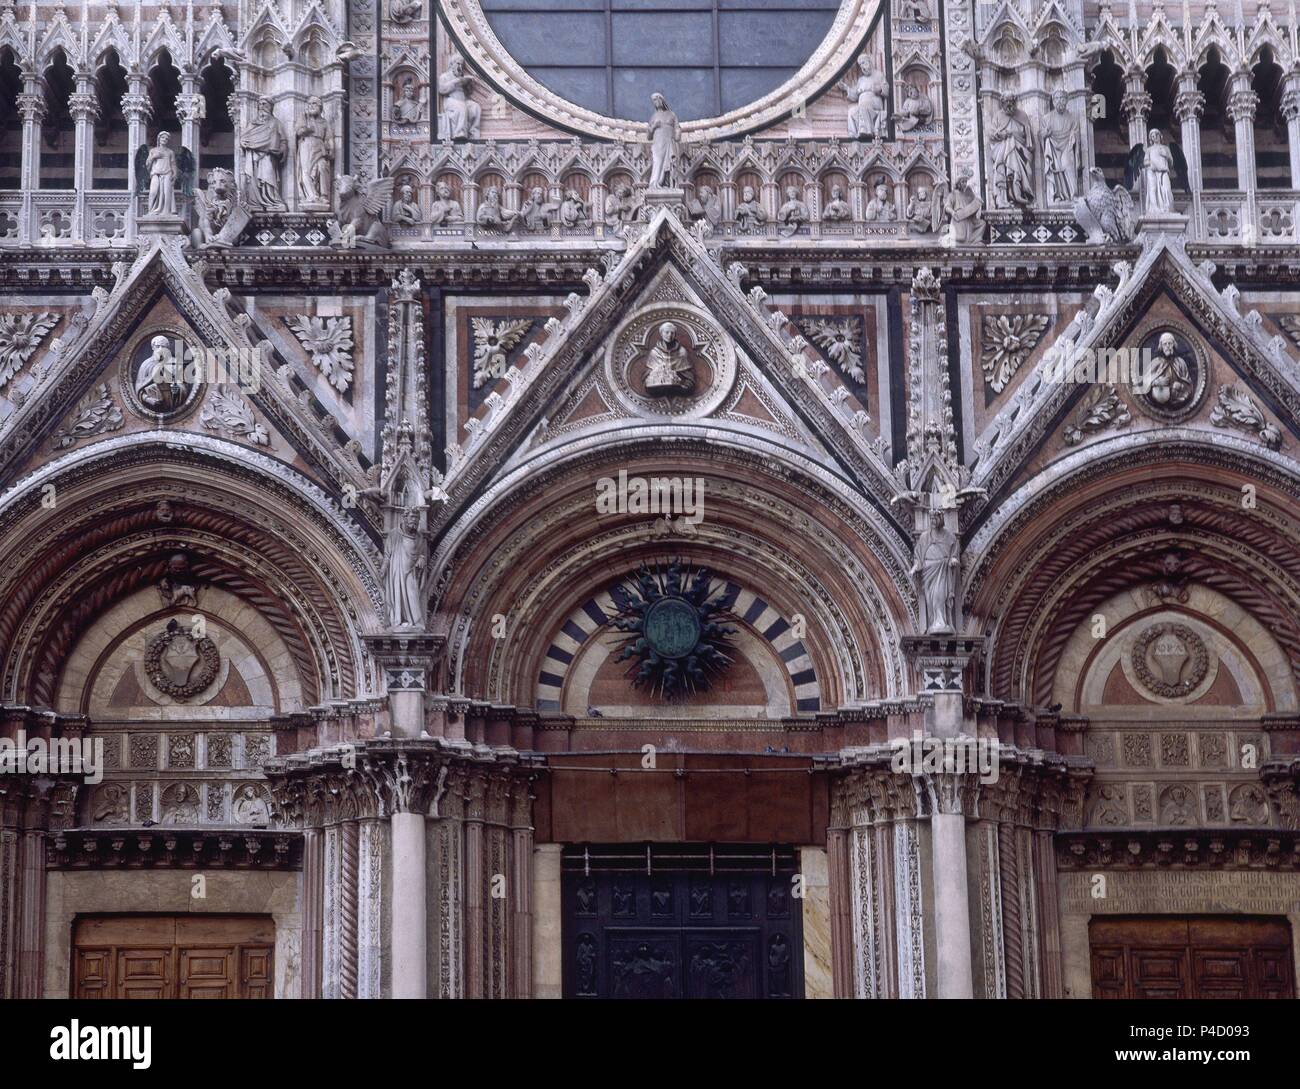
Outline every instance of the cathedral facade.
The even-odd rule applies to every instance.
[[[1295,997],[1300,899],[1300,29],[1295,5],[1203,0],[387,0],[0,1],[0,998]]]

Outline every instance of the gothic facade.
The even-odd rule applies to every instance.
[[[1300,889],[1300,27],[1295,5],[1207,0],[687,0],[670,8],[630,0],[38,0],[0,3],[0,997],[1295,997]]]

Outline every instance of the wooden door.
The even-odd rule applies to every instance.
[[[1090,938],[1094,998],[1293,998],[1295,991],[1290,927],[1286,919],[1224,916],[1212,917],[1110,917],[1091,921]]]
[[[119,915],[84,917],[74,923],[73,978],[76,998],[270,998],[273,994],[274,923],[266,916],[183,916]]]

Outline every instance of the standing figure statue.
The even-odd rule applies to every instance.
[[[423,629],[425,625],[426,606],[424,594],[426,578],[425,534],[420,525],[420,512],[415,509],[402,509],[392,513],[381,574],[392,627],[401,630]]]
[[[665,96],[657,92],[650,97],[654,110],[649,123],[649,134],[651,146],[651,164],[649,180],[649,188],[675,188],[677,160],[680,147],[680,124],[677,116],[668,106]]]
[[[1154,128],[1149,131],[1146,145],[1138,144],[1130,151],[1125,177],[1125,185],[1131,191],[1140,182],[1140,201],[1143,215],[1167,216],[1175,212],[1173,193],[1175,184],[1182,190],[1189,189],[1187,163],[1179,144],[1166,141],[1162,131]]]
[[[306,104],[305,114],[296,131],[298,158],[298,191],[302,208],[328,208],[330,204],[334,162],[333,133],[325,118],[322,99],[313,95]]]
[[[985,223],[983,216],[983,203],[970,187],[970,174],[963,174],[957,178],[951,191],[945,194],[942,201],[942,211],[945,222],[951,227],[952,244],[957,245],[969,245],[981,243],[984,237]]]
[[[945,528],[943,511],[933,510],[930,514],[930,524],[918,537],[914,553],[914,561],[911,573],[918,578],[918,586],[924,607],[922,619],[925,634],[953,634],[955,630],[955,599],[958,575],[960,549],[956,534]]]
[[[149,178],[148,201],[148,216],[172,216],[176,214],[174,188],[177,170],[175,153],[169,147],[170,135],[166,130],[158,134],[156,146],[148,151],[146,163]]]
[[[480,130],[481,106],[470,98],[475,82],[474,78],[465,74],[463,58],[454,54],[448,62],[447,70],[438,77],[437,86],[438,92],[442,97],[440,136],[445,139],[478,139]]]
[[[268,98],[258,99],[256,120],[244,129],[240,137],[240,145],[244,153],[244,202],[251,209],[258,211],[283,211],[288,209],[282,197],[281,173],[288,149],[287,140],[279,123],[272,114],[272,104]]]
[[[888,111],[887,87],[884,77],[874,71],[872,57],[864,53],[858,59],[860,73],[857,79],[845,87],[849,100],[855,104],[848,111],[848,132],[851,137],[864,140],[885,135],[889,118]]]
[[[1015,97],[1005,94],[1001,99],[1002,115],[994,119],[990,128],[994,190],[997,206],[1006,208],[1029,207],[1033,202],[1032,177],[1033,148],[1028,122],[1017,109]]]
[[[1080,131],[1078,121],[1068,112],[1068,96],[1064,90],[1058,89],[1052,95],[1052,109],[1043,121],[1042,136],[1045,175],[1052,201],[1072,201],[1076,196],[1079,171],[1079,141]]]

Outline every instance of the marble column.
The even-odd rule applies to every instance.
[[[130,241],[136,238],[136,221],[138,214],[138,201],[135,195],[138,182],[135,170],[135,152],[147,139],[147,122],[151,109],[150,101],[147,92],[147,81],[143,75],[132,74],[128,79],[128,93],[122,96],[121,107],[127,123],[127,151],[128,191],[126,236]]]
[[[321,950],[323,921],[324,833],[320,828],[304,828],[302,889],[303,917],[302,961],[302,997],[307,998],[321,998]]]
[[[973,998],[972,955],[965,827],[967,822],[961,812],[933,812],[930,818],[937,970],[937,996],[941,998]]]
[[[393,894],[392,899],[392,993],[394,998],[427,998],[427,933],[425,819],[422,813],[400,812],[392,815]]]
[[[1204,108],[1204,94],[1197,89],[1195,73],[1184,73],[1179,80],[1180,89],[1175,99],[1175,115],[1180,123],[1181,145],[1187,161],[1191,196],[1190,220],[1192,237],[1204,238],[1204,223],[1202,189],[1203,185],[1200,123]]]
[[[1287,123],[1287,129],[1291,187],[1295,189],[1300,188],[1300,73],[1293,73],[1287,76],[1286,90],[1283,96],[1281,106],[1282,113]]]
[[[46,111],[44,98],[39,89],[39,83],[34,75],[27,75],[25,79],[25,90],[17,98],[17,107],[22,120],[22,153],[20,183],[23,192],[19,231],[19,242],[30,243],[39,235],[33,223],[33,194],[39,188],[42,133],[42,126]]]
[[[93,168],[94,122],[98,115],[98,103],[89,75],[79,73],[77,77],[77,90],[69,97],[69,110],[75,122],[74,151],[74,187],[76,194],[73,215],[73,240],[88,241],[93,238],[93,229],[88,220],[87,195],[93,184]]]
[[[1147,126],[1152,104],[1152,99],[1145,89],[1145,74],[1140,69],[1135,73],[1131,72],[1126,75],[1126,89],[1121,101],[1121,114],[1128,126],[1129,147],[1134,147],[1146,143],[1148,133]]]
[[[1251,72],[1247,70],[1232,74],[1228,113],[1234,125],[1234,138],[1239,189],[1246,195],[1242,208],[1240,228],[1243,244],[1252,245],[1259,243],[1258,226],[1256,163],[1254,140],[1254,123],[1259,97],[1251,88]]]

